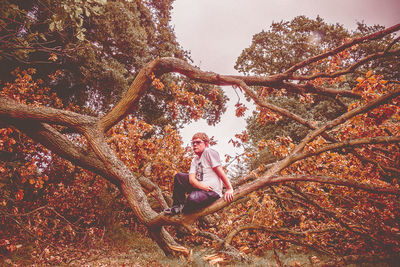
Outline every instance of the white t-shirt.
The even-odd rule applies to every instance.
[[[218,152],[210,148],[206,148],[200,157],[196,155],[192,160],[190,169],[189,174],[195,174],[198,181],[199,181],[204,185],[209,186],[217,193],[222,196],[223,185],[222,181],[215,172],[213,168],[221,165],[221,161]]]

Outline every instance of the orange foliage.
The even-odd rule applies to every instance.
[[[285,250],[290,243],[300,244],[304,247],[310,247],[321,252],[337,255],[383,255],[400,253],[399,229],[400,207],[396,196],[371,193],[351,188],[315,183],[297,182],[296,184],[278,185],[251,193],[248,201],[237,205],[224,215],[221,229],[226,234],[238,227],[248,224],[262,225],[272,230],[285,229],[298,233],[294,234],[289,233],[273,234],[267,231],[243,231],[234,238],[233,244],[240,249],[262,255],[266,250],[277,248],[276,241],[280,242],[278,248]],[[388,171],[384,166],[392,167],[400,171],[400,147],[396,144],[372,144],[354,149],[355,153],[347,149],[329,151],[305,159],[295,163],[282,171],[281,175],[318,175],[354,181],[377,186],[386,187],[390,186],[399,188],[398,173]],[[381,136],[400,136],[400,99],[399,97],[366,113],[352,118],[328,133],[339,141],[361,138],[371,138]],[[353,92],[361,93],[362,99],[349,105],[350,110],[365,104],[392,90],[394,86],[369,70],[365,76],[357,79],[358,84],[353,88]],[[285,158],[296,146],[289,137],[277,137],[272,140],[262,140],[257,144],[259,151],[267,148],[276,158]],[[330,143],[320,136],[305,147],[304,152],[316,150]],[[348,54],[344,52],[329,62],[330,73],[336,71]],[[332,78],[318,78],[316,84],[328,83],[333,84],[342,81],[343,77]],[[259,124],[269,119],[269,111],[260,112]],[[272,94],[266,89],[262,90],[262,94]],[[233,144],[239,147],[241,142],[237,141]],[[378,166],[372,162],[379,162]]]
[[[235,104],[236,110],[235,112],[237,117],[241,117],[245,115],[245,111],[247,110],[247,107],[242,103],[237,102],[239,103]]]
[[[164,91],[168,91],[172,98],[168,103],[169,110],[168,111],[174,119],[177,119],[180,114],[184,111],[186,116],[192,119],[197,120],[201,118],[204,115],[206,107],[212,105],[212,101],[217,99],[219,92],[215,89],[210,92],[206,98],[204,95],[193,92],[186,90],[183,84],[180,85],[173,83],[168,87],[167,87],[157,78],[153,75],[152,78],[152,84],[157,90]],[[199,85],[195,85],[195,88]]]
[[[189,147],[183,148],[183,142],[177,131],[168,126],[164,127],[162,135],[158,136],[154,135],[148,136],[154,130],[152,126],[135,118],[127,118],[119,123],[109,131],[108,138],[108,142],[119,157],[133,172],[138,173],[151,179],[159,184],[163,190],[169,190],[173,181],[173,177],[176,173],[188,169],[190,164],[190,158],[188,157]]]

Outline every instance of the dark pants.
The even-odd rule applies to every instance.
[[[184,204],[183,213],[190,213],[202,208],[206,207],[212,203],[220,197],[216,192],[212,191],[206,191],[194,188],[189,181],[189,175],[186,173],[177,173],[174,178],[173,199],[173,205],[177,205]],[[186,198],[186,193],[188,195]]]

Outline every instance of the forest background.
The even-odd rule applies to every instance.
[[[212,263],[252,260],[247,255],[261,256],[270,251],[276,264],[282,265],[282,254],[296,247],[296,253],[317,253],[308,259],[308,264],[333,264],[353,262],[397,261],[399,245],[399,192],[398,55],[398,25],[388,28],[360,24],[351,32],[339,24],[328,24],[321,18],[311,19],[300,15],[289,21],[276,22],[253,37],[252,43],[237,59],[235,69],[246,76],[221,75],[203,71],[191,66],[190,54],[177,42],[171,22],[172,1],[58,1],[3,1],[1,9],[1,75],[0,128],[1,218],[0,247],[4,264],[68,264],[87,259],[91,252],[98,255],[111,252],[97,249],[113,247],[119,239],[119,247],[141,248],[133,231],[150,237],[167,254],[185,256],[185,264],[191,263],[191,246],[200,245],[221,252],[205,258]],[[171,178],[175,172],[187,169],[191,155],[190,148],[184,146],[179,130],[191,121],[202,119],[215,126],[226,109],[228,99],[223,88],[214,85],[231,85],[248,100],[237,99],[234,114],[241,118],[252,100],[256,104],[245,131],[236,134],[229,143],[245,152],[237,157],[226,157],[226,164],[236,166],[229,174],[238,189],[235,203],[229,207],[221,200],[199,213],[181,218],[167,218],[158,212],[170,204]],[[152,257],[146,264],[160,263]],[[98,128],[105,133],[99,136]]]

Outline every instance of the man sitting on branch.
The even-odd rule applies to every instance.
[[[196,155],[192,160],[189,173],[177,173],[174,178],[173,197],[173,203],[172,207],[165,209],[163,213],[167,214],[192,213],[211,204],[222,196],[223,183],[227,189],[224,195],[224,200],[229,202],[233,200],[233,188],[222,167],[220,158],[218,152],[211,148],[209,148],[209,137],[204,133],[196,133],[192,138],[192,144],[193,150]]]

